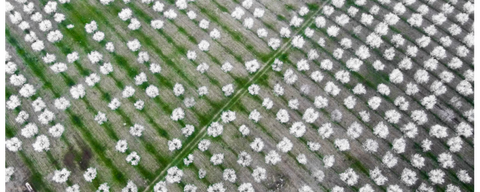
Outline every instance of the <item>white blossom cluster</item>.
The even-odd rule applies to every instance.
[[[53,174],[52,180],[55,182],[60,183],[65,183],[68,179],[71,173],[71,171],[69,171],[65,168],[64,168],[60,170],[55,170]]]
[[[86,181],[88,182],[92,182],[92,180],[96,178],[97,172],[96,168],[93,168],[92,167],[88,168],[85,172],[84,175],[83,175]]]
[[[135,152],[130,153],[126,158],[126,161],[132,165],[134,166],[138,165],[140,160],[140,156],[136,153],[138,152],[133,151]]]
[[[15,168],[13,167],[7,167],[5,170],[5,174],[6,174],[5,178],[5,182],[8,183],[11,179],[12,176],[15,172]]]
[[[32,145],[35,151],[40,152],[44,151],[48,151],[50,148],[50,142],[47,136],[45,135],[41,135],[37,136],[35,141]]]

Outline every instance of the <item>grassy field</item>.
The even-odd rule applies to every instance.
[[[398,2],[381,0],[275,1],[268,0],[250,1],[228,0],[104,1],[17,1],[7,0],[6,25],[6,66],[16,66],[16,70],[6,71],[6,131],[7,143],[15,137],[22,141],[21,149],[16,151],[7,145],[6,166],[15,168],[6,185],[8,191],[26,191],[26,182],[36,191],[57,191],[72,190],[77,185],[81,191],[97,191],[107,185],[110,191],[126,190],[128,182],[134,183],[134,191],[157,191],[165,180],[169,191],[182,191],[195,186],[198,191],[214,191],[215,185],[222,184],[226,191],[239,191],[247,183],[257,191],[353,191],[363,190],[390,191],[398,189],[409,191],[426,188],[436,191],[452,190],[473,191],[474,150],[473,143],[473,85],[473,48],[467,36],[473,35],[473,11],[469,11],[469,1],[426,0]],[[85,29],[94,20],[97,26],[95,30],[105,35],[100,41]],[[40,135],[47,135],[49,147],[39,151],[35,148]],[[169,183],[172,167],[177,167],[184,173],[177,182]],[[218,122],[224,127],[219,137],[210,136],[210,128]],[[419,6],[426,10],[419,25],[411,24],[412,15],[420,13]],[[71,172],[65,181],[57,182],[55,171],[64,169]],[[239,165],[239,157],[246,152],[253,161],[247,166]],[[64,132],[55,138],[50,130],[56,124],[63,124]],[[84,86],[84,96],[77,98],[71,90],[78,85]],[[84,175],[89,168],[96,168],[96,176],[89,182]],[[125,159],[136,152],[141,158],[134,166]],[[378,167],[387,182],[380,182],[371,173]],[[116,145],[119,140],[125,140],[129,147],[123,152],[118,151]],[[280,161],[273,165],[266,160],[273,153],[279,153]],[[55,101],[63,97],[71,104],[63,110]],[[135,136],[131,130],[134,125],[144,126],[141,136]],[[294,147],[284,152],[278,144],[289,140]],[[39,130],[28,138],[24,134],[33,123]],[[50,42],[55,29],[64,36],[57,42]],[[258,180],[254,175],[260,168],[266,171],[266,178]],[[332,126],[331,135],[325,137],[321,129],[328,124]],[[379,124],[387,125],[387,136],[379,136]],[[61,72],[55,72],[52,67],[63,62],[67,68]],[[118,14],[127,9],[132,12],[125,22]],[[237,178],[229,182],[225,174],[233,169]],[[300,136],[293,130],[299,122],[305,127]],[[139,50],[132,50],[128,45],[134,40],[140,43]],[[161,30],[151,26],[152,20],[162,20]],[[231,110],[235,113],[233,120],[227,122],[224,115]],[[25,96],[26,84],[34,86],[33,94]],[[108,120],[102,123],[97,122],[98,113],[104,113]],[[221,154],[225,158],[217,166],[211,160]],[[260,139],[264,147],[257,151],[251,146]],[[280,110],[288,111],[288,120],[281,122]],[[351,66],[352,58],[362,61],[357,70]],[[349,148],[342,151],[338,143],[342,140],[347,141]],[[42,118],[49,111],[55,117],[45,123]],[[372,45],[371,34],[378,36],[379,47]],[[172,150],[171,141],[180,140],[182,146]],[[195,127],[192,135],[185,135],[184,129],[189,126]],[[98,62],[91,60],[95,51],[103,56]],[[246,65],[255,60],[259,64],[253,71]],[[51,21],[51,28],[44,30],[41,21]],[[177,121],[173,118],[178,108],[184,113]],[[44,42],[42,50],[35,50],[35,41]],[[17,106],[8,107],[16,96],[21,101]],[[371,141],[377,143],[374,152],[365,144]],[[372,98],[379,98],[381,102],[377,107],[372,107]],[[115,99],[122,103],[115,110],[110,106]],[[432,173],[438,169],[444,173],[440,180]],[[205,41],[209,43],[208,50],[202,51],[200,44]],[[425,123],[415,115],[418,111],[425,114]],[[393,22],[384,17],[393,13],[398,19]],[[405,127],[410,124],[415,125],[413,136]],[[402,74],[400,82],[391,75],[398,71]],[[326,99],[328,104],[319,107],[319,97]],[[206,151],[199,145],[206,141],[211,143]],[[233,85],[233,93],[226,94],[226,85]],[[27,34],[36,33],[35,40],[27,41]],[[220,31],[220,38],[212,38],[213,30]],[[73,52],[78,53],[78,60],[69,61]],[[25,77],[24,83],[16,83],[16,76]],[[153,97],[149,91],[152,86],[159,90]],[[132,88],[134,93],[125,97],[126,88]],[[249,135],[243,135],[241,128],[249,127]],[[413,172],[415,179],[405,178],[408,171]],[[445,134],[432,131],[440,125]],[[350,168],[356,175],[344,178]],[[63,21],[56,22],[59,13],[65,17]],[[235,15],[238,10],[244,11],[238,20]],[[110,64],[112,71],[107,74],[104,68]],[[395,55],[389,58],[386,50],[392,50]],[[185,163],[188,157],[194,157],[192,164]],[[48,61],[47,55],[55,55],[54,61]],[[418,39],[428,37],[426,45]],[[43,16],[37,21],[34,17],[35,13]],[[206,177],[198,176],[201,171],[206,171]],[[137,108],[138,101],[143,102],[143,108]],[[359,93],[358,86],[364,87],[363,93]],[[444,21],[439,22],[438,16],[444,16]],[[425,147],[426,141],[431,142],[431,147]],[[385,159],[392,153],[394,160]],[[133,25],[140,25],[139,29],[131,29]],[[265,31],[267,35],[261,36],[259,31]],[[312,110],[318,117],[310,117]],[[112,43],[115,51],[107,48]],[[430,66],[429,59],[437,62]],[[399,46],[398,37],[404,40]],[[187,56],[195,51],[195,57]],[[179,84],[184,90],[177,91]],[[411,86],[417,87],[413,94]]]

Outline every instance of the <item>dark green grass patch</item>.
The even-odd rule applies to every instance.
[[[7,88],[9,87],[6,87],[5,92],[5,96],[7,99],[12,95],[13,95],[12,91],[9,89]]]
[[[104,126],[106,131],[107,135],[109,135],[109,137],[117,141],[121,139],[117,136],[117,135],[114,129],[110,123],[106,122],[103,126]]]
[[[287,19],[285,16],[281,15],[277,15],[276,19],[277,17],[277,20],[284,21],[284,22],[288,20]]]
[[[244,85],[248,83],[249,79],[244,77],[245,78],[239,77],[238,78],[234,78],[234,79],[236,83],[236,84],[240,85]]]
[[[187,31],[182,27],[181,26],[177,26],[179,32],[184,35],[187,36],[189,41],[195,44],[198,44],[198,42],[193,36],[189,35]]]
[[[320,8],[320,4],[318,3],[308,3],[307,6],[309,8],[310,12],[312,12],[316,11]],[[325,0],[322,0],[322,2],[325,2]]]
[[[349,152],[346,152],[344,153],[347,158],[347,160],[351,162],[351,165],[350,165],[352,168],[357,170],[363,173],[368,176],[369,174],[369,169],[364,166],[356,157],[352,156]]]
[[[62,76],[66,84],[70,87],[74,86],[76,83],[72,78],[64,73],[59,74]]]
[[[230,11],[224,6],[215,1],[211,1],[214,2],[217,8],[218,8],[223,12],[230,13]]]
[[[295,13],[296,9],[295,6],[290,4],[286,4],[285,6],[288,11],[294,11]]]
[[[255,56],[260,59],[260,61],[264,62],[264,63],[268,61],[269,59],[273,57],[274,53],[271,53],[267,54],[259,54]]]
[[[257,79],[256,83],[262,86],[264,86],[269,87],[269,83],[268,80],[270,79],[270,75],[267,73],[261,76]]]
[[[170,138],[170,136],[166,130],[161,127],[157,125],[158,126],[155,126],[155,130],[159,133],[158,134],[165,138]],[[156,125],[156,124],[153,120],[153,119],[149,117],[148,120],[149,123],[154,125]]]
[[[124,68],[130,78],[134,78],[135,76],[139,74],[138,70],[135,68],[129,66],[129,64],[128,60],[124,57],[115,53],[112,53],[112,56],[115,61],[115,63],[121,67],[123,70]]]

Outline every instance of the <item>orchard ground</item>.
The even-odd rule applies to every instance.
[[[35,191],[117,191],[129,189],[135,191],[252,191],[414,191],[473,191],[474,152],[473,139],[473,70],[473,0],[373,0],[284,1],[258,0],[154,0],[131,1],[127,0],[49,1],[8,0],[6,16],[6,145],[7,191],[25,191],[28,182]],[[281,109],[289,114],[279,115]]]

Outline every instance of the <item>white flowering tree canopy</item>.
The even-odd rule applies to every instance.
[[[126,158],[126,161],[130,164],[134,166],[138,165],[140,161],[141,158],[140,157],[137,153],[138,152],[133,151],[135,152],[130,153]]]
[[[22,142],[16,137],[12,137],[14,138],[11,138],[5,141],[6,148],[10,151],[12,152],[16,152],[22,149]]]
[[[93,168],[91,167],[87,169],[84,174],[84,177],[87,182],[92,182],[93,178],[94,180],[97,174],[97,172],[96,168]]]
[[[60,170],[55,170],[53,174],[52,180],[55,182],[60,183],[65,183],[68,179],[71,173],[71,171],[69,171],[65,168],[64,168]]]
[[[245,64],[245,66],[248,72],[251,73],[257,72],[257,71],[260,67],[260,65],[256,59],[255,60],[247,61]]]
[[[223,125],[221,125],[221,124],[217,122],[213,122],[207,129],[208,136],[209,135],[213,137],[216,137],[222,134],[223,130]]]

